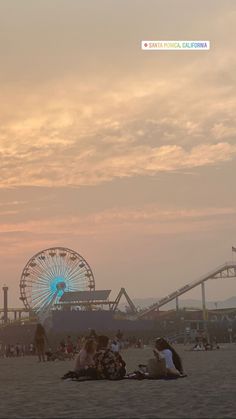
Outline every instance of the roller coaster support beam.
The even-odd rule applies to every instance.
[[[206,329],[206,324],[207,316],[206,305],[205,288],[205,282],[203,282],[201,283],[202,299],[202,305],[203,317],[203,321],[204,329]]]
[[[3,318],[4,324],[7,324],[8,320],[8,287],[4,285],[2,289],[3,289],[4,303],[3,314]]]
[[[176,298],[176,312],[180,311],[179,310],[179,300],[177,296]]]

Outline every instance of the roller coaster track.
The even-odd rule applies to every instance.
[[[138,317],[140,318],[144,317],[157,310],[168,303],[191,290],[196,287],[202,284],[211,279],[215,279],[234,278],[236,277],[236,262],[227,262],[197,279],[176,290],[176,291],[166,296],[142,311],[138,313]]]

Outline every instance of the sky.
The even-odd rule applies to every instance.
[[[29,259],[40,250],[55,246],[71,248],[81,254],[91,265],[95,278],[97,289],[111,289],[114,297],[123,286],[131,297],[162,297],[232,258],[231,245],[236,246],[236,197],[235,191],[236,157],[236,57],[235,50],[236,28],[236,1],[230,0],[47,0],[0,0],[0,235],[0,286],[8,284],[10,305],[19,306],[19,282],[23,268]],[[141,51],[141,40],[153,40],[168,39],[211,40],[211,51]],[[207,285],[206,295],[208,300],[220,300],[236,294],[236,280],[217,280]],[[190,298],[200,296],[200,290],[196,289],[185,296]]]

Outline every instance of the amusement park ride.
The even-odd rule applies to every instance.
[[[14,321],[21,321],[23,313],[28,313],[29,319],[36,318],[43,322],[48,318],[53,311],[69,311],[73,310],[88,311],[104,310],[104,307],[113,312],[117,311],[122,296],[124,296],[128,305],[127,310],[127,315],[134,319],[153,319],[158,313],[160,308],[173,300],[176,300],[176,310],[179,310],[179,305],[178,298],[196,287],[200,285],[202,294],[202,303],[203,321],[206,317],[205,283],[209,280],[214,279],[236,278],[236,262],[229,262],[222,265],[196,280],[189,283],[163,298],[144,310],[137,310],[137,309],[124,288],[122,288],[114,301],[110,301],[109,297],[111,290],[95,290],[95,282],[93,272],[87,261],[78,253],[70,249],[61,247],[55,247],[43,250],[34,255],[27,263],[23,270],[20,281],[20,300],[23,302],[24,308],[8,308],[7,296],[8,290],[7,286],[3,286],[4,298],[4,307],[0,310],[3,314],[3,325],[9,322],[9,313],[13,313],[14,317]]]
[[[0,310],[3,314],[3,324],[8,323],[8,313],[14,313],[14,321],[22,321],[22,313],[27,313],[31,319],[37,318],[43,323],[53,310],[71,310],[77,308],[81,310],[92,310],[103,309],[106,305],[111,312],[116,310],[123,295],[128,303],[128,311],[133,314],[137,312],[136,308],[125,289],[122,287],[117,297],[113,302],[108,300],[111,290],[95,290],[95,282],[93,272],[87,261],[78,253],[70,249],[62,247],[55,247],[40,251],[31,258],[24,267],[19,284],[20,290],[20,300],[23,302],[24,308],[8,308],[7,297],[8,287],[3,287],[4,295],[4,308]]]

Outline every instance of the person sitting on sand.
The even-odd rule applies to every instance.
[[[84,344],[84,345],[80,351],[76,358],[75,367],[75,371],[78,372],[80,371],[94,366],[94,357],[96,350],[97,345],[95,340],[93,339],[87,339]]]
[[[46,358],[47,356],[47,361],[54,361],[56,359],[54,354],[51,348],[50,347],[46,353],[45,351]]]
[[[125,367],[126,365],[125,361],[123,360],[121,356],[118,352],[114,352],[108,347],[109,339],[107,336],[98,336],[98,346],[97,351],[94,357],[95,366],[97,373],[97,379],[103,379],[116,380],[124,378],[126,371]]]
[[[162,338],[157,338],[155,344],[154,355],[159,359],[164,359],[165,361],[166,371],[168,376],[180,376],[184,375],[183,369],[182,362],[180,357],[174,348],[170,345],[166,339]]]
[[[184,377],[186,376],[183,371],[182,363],[181,359],[173,347],[168,343],[166,339],[162,338],[158,338],[155,343],[155,347],[153,351],[155,358],[149,360],[147,365],[140,364],[139,369],[133,372],[128,374],[125,378],[136,379],[158,379],[163,378],[163,379]]]
[[[193,351],[205,351],[205,347],[203,346],[202,342],[198,342],[193,348]]]
[[[41,359],[44,363],[45,361],[45,346],[46,340],[48,343],[48,341],[44,327],[39,323],[37,325],[35,334],[34,339],[36,349],[38,354],[39,362],[41,362]]]
[[[75,367],[74,371],[70,371],[63,376],[62,379],[66,379],[69,378],[74,379],[78,379],[82,377],[85,378],[90,379],[94,378],[95,380],[97,377],[94,361],[94,356],[96,351],[97,345],[96,341],[94,339],[88,338],[84,343],[82,348],[76,358]]]

